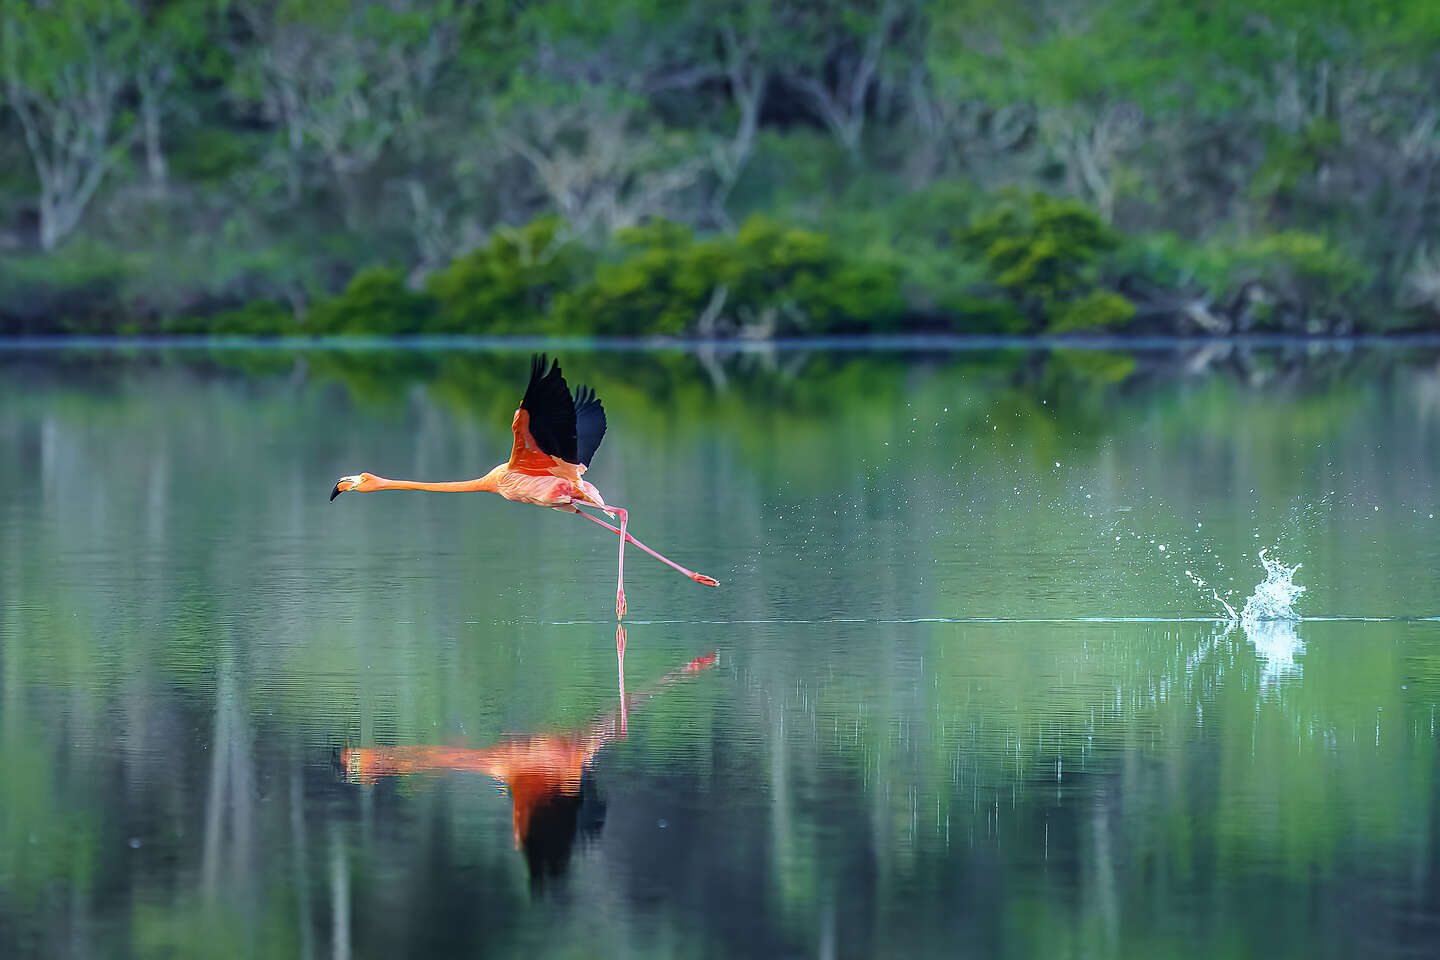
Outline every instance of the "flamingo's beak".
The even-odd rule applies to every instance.
[[[331,503],[340,493],[354,490],[361,482],[363,476],[351,476],[341,477],[336,483],[329,497]]]

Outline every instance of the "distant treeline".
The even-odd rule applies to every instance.
[[[1440,4],[1388,0],[881,0],[841,3],[824,0],[543,0],[522,4],[395,0],[0,0],[0,333],[586,333],[768,336],[881,330],[1230,332],[1268,330],[1322,333],[1440,327]]]

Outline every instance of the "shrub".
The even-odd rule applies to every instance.
[[[1054,333],[1112,328],[1122,326],[1134,318],[1136,306],[1123,296],[1108,290],[1094,290],[1078,298],[1065,303],[1058,313],[1052,317],[1048,331]]]
[[[985,264],[987,281],[1005,292],[1021,313],[1030,317],[1034,325],[1057,331],[1116,325],[1130,319],[1135,309],[1123,296],[1098,288],[1098,268],[1102,257],[1117,247],[1117,239],[1096,215],[1077,201],[1037,193],[1027,194],[1006,193],[993,209],[979,216],[957,234],[957,241]]]
[[[551,308],[558,294],[574,285],[588,264],[583,250],[563,235],[564,222],[556,216],[544,216],[523,227],[497,230],[488,245],[471,251],[431,276],[427,288],[439,312],[432,333],[539,333],[552,331]]]
[[[806,230],[784,227],[766,218],[755,216],[747,220],[735,237],[725,281],[730,284],[737,311],[759,316],[769,310],[780,322],[777,333],[824,333],[850,329],[890,329],[905,310],[897,271],[887,264],[840,254],[826,235]]]
[[[267,336],[296,334],[302,332],[290,308],[276,301],[262,300],[253,302],[239,308],[218,313],[204,321],[204,332],[213,335]]]
[[[602,334],[675,334],[739,329],[761,334],[820,333],[860,327],[887,328],[904,312],[897,271],[888,266],[841,256],[823,234],[780,225],[763,217],[751,217],[735,235],[719,235],[697,242],[688,228],[659,219],[619,234],[621,260],[597,268],[593,281],[561,300],[556,311],[567,328]]]
[[[1021,334],[1032,326],[1032,319],[1021,312],[1017,305],[1009,299],[978,297],[971,295],[953,296],[943,305],[949,318],[951,327],[958,332],[970,334],[1011,335]]]
[[[1248,282],[1260,282],[1284,301],[1327,309],[1339,308],[1368,282],[1367,272],[1322,236],[1297,230],[1289,230],[1241,242],[1229,249],[1226,263],[1228,286],[1232,289]]]
[[[1255,328],[1319,330],[1329,327],[1332,320],[1359,314],[1354,308],[1371,281],[1369,273],[1325,237],[1295,229],[1247,238],[1215,237],[1196,245],[1169,234],[1153,234],[1128,241],[1114,264],[1119,275],[1139,279],[1151,287],[1202,294],[1235,320],[1240,329]]]
[[[706,249],[697,253],[690,228],[661,219],[654,219],[644,225],[619,231],[616,238],[623,260],[599,265],[590,281],[559,298],[556,307],[556,322],[568,332],[614,335],[672,334],[683,333],[693,325],[711,291],[719,265]]]
[[[387,336],[427,332],[431,329],[435,314],[435,300],[427,294],[412,291],[406,287],[401,270],[376,266],[363,269],[354,276],[342,294],[313,305],[303,325],[306,332],[320,334],[357,334]]]
[[[78,241],[45,256],[7,256],[0,259],[0,334],[109,334],[114,332],[127,316],[124,291],[127,278],[134,269],[129,259],[100,245]]]

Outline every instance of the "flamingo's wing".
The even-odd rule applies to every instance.
[[[577,392],[574,407],[577,431],[577,444],[578,462],[588,467],[605,433],[607,424],[605,412],[593,389],[581,386]]]
[[[509,466],[510,471],[540,475],[550,474],[557,461],[579,464],[576,407],[557,361],[551,361],[547,370],[547,358],[542,354],[532,358],[531,376],[521,404],[512,421],[514,440]]]
[[[514,472],[551,476],[558,462],[587,469],[606,431],[606,417],[603,406],[593,389],[581,386],[573,400],[557,360],[548,362],[543,353],[532,358],[531,377],[525,394],[512,422],[514,441],[509,467]]]

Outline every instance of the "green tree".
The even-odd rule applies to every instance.
[[[535,333],[552,332],[551,306],[560,293],[578,282],[579,272],[586,261],[582,250],[567,236],[563,220],[547,215],[519,229],[505,228],[497,230],[486,245],[476,248],[429,278],[427,289],[439,307],[439,333]]]
[[[127,0],[60,0],[45,5],[31,0],[4,0],[0,5],[0,70],[6,102],[19,122],[39,186],[40,245],[51,251],[73,232],[107,174],[123,157],[138,130],[121,99],[136,74],[137,55],[143,43],[138,12]]]
[[[345,200],[345,211],[351,218],[362,204],[355,179],[374,165],[384,150],[424,113],[426,96],[453,53],[457,33],[452,3],[351,3],[346,0],[237,0],[234,8],[250,32],[250,42],[237,48],[238,68],[231,79],[235,93],[259,104],[280,125],[288,199],[298,201],[303,190],[308,156],[313,150],[323,161]]]
[[[990,281],[1005,291],[1022,310],[1053,332],[1118,325],[1132,318],[1135,307],[1122,296],[1099,287],[1097,277],[1099,257],[1118,246],[1116,238],[1094,213],[1078,202],[1035,193],[1028,196],[1012,194],[959,233],[958,241],[986,264]]]
[[[167,121],[176,111],[177,102],[203,68],[210,34],[210,17],[218,11],[215,0],[137,0],[144,40],[138,47],[134,82],[148,177],[157,194],[163,194],[168,181],[164,128]]]

